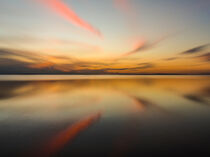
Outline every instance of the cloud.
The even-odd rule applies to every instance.
[[[66,4],[61,0],[35,0],[40,2],[46,5],[53,10],[54,10],[55,13],[61,16],[65,19],[72,23],[73,24],[79,27],[87,30],[101,37],[102,36],[100,32],[90,24],[81,18]]]
[[[122,56],[124,57],[132,55],[137,53],[141,51],[147,50],[153,47],[155,45],[153,44],[145,43],[141,43],[140,41],[139,46],[132,50],[128,52],[123,54]]]
[[[193,48],[185,51],[180,54],[192,54],[199,53],[206,49],[210,44],[206,44],[204,45],[203,45],[196,47]]]
[[[123,54],[122,56],[125,56],[123,57],[128,56],[134,54],[140,51],[145,50],[148,48],[148,44],[144,41],[139,41],[135,47],[134,48],[134,49],[128,52]]]
[[[209,63],[210,59],[210,52],[208,53],[206,53],[199,56],[196,56],[196,57],[201,59],[205,61],[208,61]]]
[[[60,74],[69,73],[82,74],[80,73],[88,74],[95,73],[93,74],[106,73],[106,67],[112,65],[111,63],[109,64],[99,62],[83,61],[79,60],[75,58],[63,56],[55,56],[38,53],[28,52],[18,50],[10,49],[0,49],[0,72],[6,74],[15,73],[26,73],[30,74],[37,73],[56,73]]]
[[[140,40],[135,48],[132,50],[123,54],[121,57],[124,57],[132,55],[138,53],[142,51],[148,50],[153,48],[169,37],[169,35],[165,36],[164,36],[152,42],[147,42],[143,40]]]
[[[137,68],[141,69],[145,69],[155,67],[155,65],[151,63],[141,63],[137,65],[139,65],[139,67]]]
[[[108,71],[110,70],[115,71],[121,71],[132,70],[130,71],[134,70],[138,70],[151,68],[155,66],[154,64],[148,63],[142,63],[140,64],[139,64],[135,66],[131,67],[119,68],[106,68],[102,69]]]
[[[0,69],[1,73],[48,73],[52,72],[53,73],[58,73],[63,71],[60,68],[59,70],[59,66],[67,64],[71,64],[77,61],[76,60],[76,59],[68,57],[62,56],[53,56],[41,54],[39,54],[31,52],[27,52],[18,50],[14,50],[0,49]]]
[[[22,73],[30,73],[30,70],[32,69],[28,68],[27,67],[27,63],[13,59],[1,58],[0,59],[0,73],[2,74],[17,73],[15,72]]]
[[[180,58],[177,57],[172,57],[163,59],[165,61],[172,61]]]
[[[137,73],[140,71],[138,70],[147,69],[154,67],[155,65],[151,63],[146,63],[134,64],[133,66],[127,67],[127,65],[123,65],[120,63],[104,61],[85,61],[79,60],[75,58],[62,56],[55,56],[44,54],[39,53],[39,54],[31,52],[27,52],[18,50],[4,49],[0,49],[0,72],[3,74],[12,74],[12,73],[16,74],[20,73],[27,74],[44,74],[42,73],[51,74],[109,74],[124,73],[133,72]]]
[[[21,51],[22,50],[6,49],[0,49],[0,73],[3,74],[154,74],[159,72],[154,71],[157,65],[152,62],[145,62],[141,63],[135,61],[135,63],[130,61],[122,62],[117,62],[109,60],[92,60],[79,59],[72,57],[64,56],[60,55],[60,56],[56,55],[56,56],[40,53]],[[195,73],[202,73],[198,69]],[[168,74],[171,72],[164,72]]]
[[[21,51],[19,50],[5,49],[1,49],[0,47],[0,58],[6,57],[7,58],[14,58],[12,59],[17,58],[14,60],[21,60],[21,59],[26,61],[27,60],[28,62],[32,62],[39,61],[43,59],[40,55],[34,53]]]

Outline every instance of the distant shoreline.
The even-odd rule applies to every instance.
[[[25,75],[21,74],[23,75],[0,75],[0,82],[9,81],[59,81],[78,80],[119,80],[119,79],[121,80],[126,79],[124,80],[137,79],[175,79],[173,78],[180,79],[193,79],[200,78],[209,79],[210,75]]]
[[[8,73],[9,74],[5,73],[1,74],[0,72],[0,76],[3,75],[26,75],[24,76],[30,75],[28,76],[33,75],[59,75],[57,76],[61,75],[65,76],[64,75],[68,76],[73,75],[88,76],[94,76],[92,75],[99,76],[104,76],[109,75],[118,76],[123,75],[130,76],[128,75],[132,76],[134,75],[138,76],[145,75],[143,76],[148,75],[148,76],[153,75],[164,75],[162,76],[167,75],[186,75],[184,76],[189,75],[210,75],[210,73],[192,74],[194,73],[190,74],[186,74],[172,73],[166,73],[162,74],[164,73],[147,74],[134,74],[136,73],[130,74],[125,73],[121,74],[66,74],[60,73],[62,74],[45,73],[43,74],[42,72],[41,74],[35,73],[12,73],[14,74]]]

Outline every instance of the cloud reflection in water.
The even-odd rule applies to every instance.
[[[144,154],[146,150],[153,148],[159,143],[160,148],[164,148],[164,145],[172,146],[178,149],[180,143],[188,144],[188,140],[197,140],[196,148],[202,150],[201,147],[205,148],[208,137],[207,133],[210,129],[207,125],[209,117],[210,109],[209,105],[204,105],[201,100],[205,100],[205,104],[209,104],[209,90],[210,82],[208,76],[158,76],[140,77],[136,77],[101,79],[38,80],[38,81],[27,80],[23,81],[0,81],[0,127],[1,129],[0,138],[4,138],[6,142],[0,144],[5,149],[1,152],[6,155],[16,155],[39,145],[35,143],[42,143],[42,148],[43,152],[49,155],[59,152],[64,156],[74,155],[76,153],[80,156],[87,154],[98,155],[102,153],[113,155],[129,154],[130,155],[134,152],[138,154]],[[16,142],[12,152],[6,149],[11,147],[11,140]],[[154,149],[154,152],[161,152],[161,149]],[[162,139],[154,143],[153,138],[158,139]],[[47,139],[52,139],[54,144],[50,143]],[[43,147],[43,139],[47,140]],[[16,147],[23,144],[24,148]],[[188,97],[193,94],[196,97]],[[201,133],[195,135],[198,130]],[[189,144],[186,148],[192,148]],[[180,136],[183,134],[187,134],[187,136]],[[100,116],[100,123],[97,121]],[[20,136],[22,140],[17,140]],[[193,133],[188,134],[189,130]],[[91,125],[94,123],[98,125]],[[89,125],[90,128],[86,129]],[[68,138],[62,138],[63,136]]]

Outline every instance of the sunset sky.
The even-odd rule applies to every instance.
[[[0,0],[0,74],[18,74],[22,73],[27,74],[39,73],[54,74],[159,74],[210,74],[210,0]]]

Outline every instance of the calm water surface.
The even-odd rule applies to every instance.
[[[1,156],[35,156],[39,157],[60,156],[116,156],[143,156],[165,154],[172,156],[176,156],[185,154],[206,156],[210,155],[210,76],[0,76],[0,150]]]

